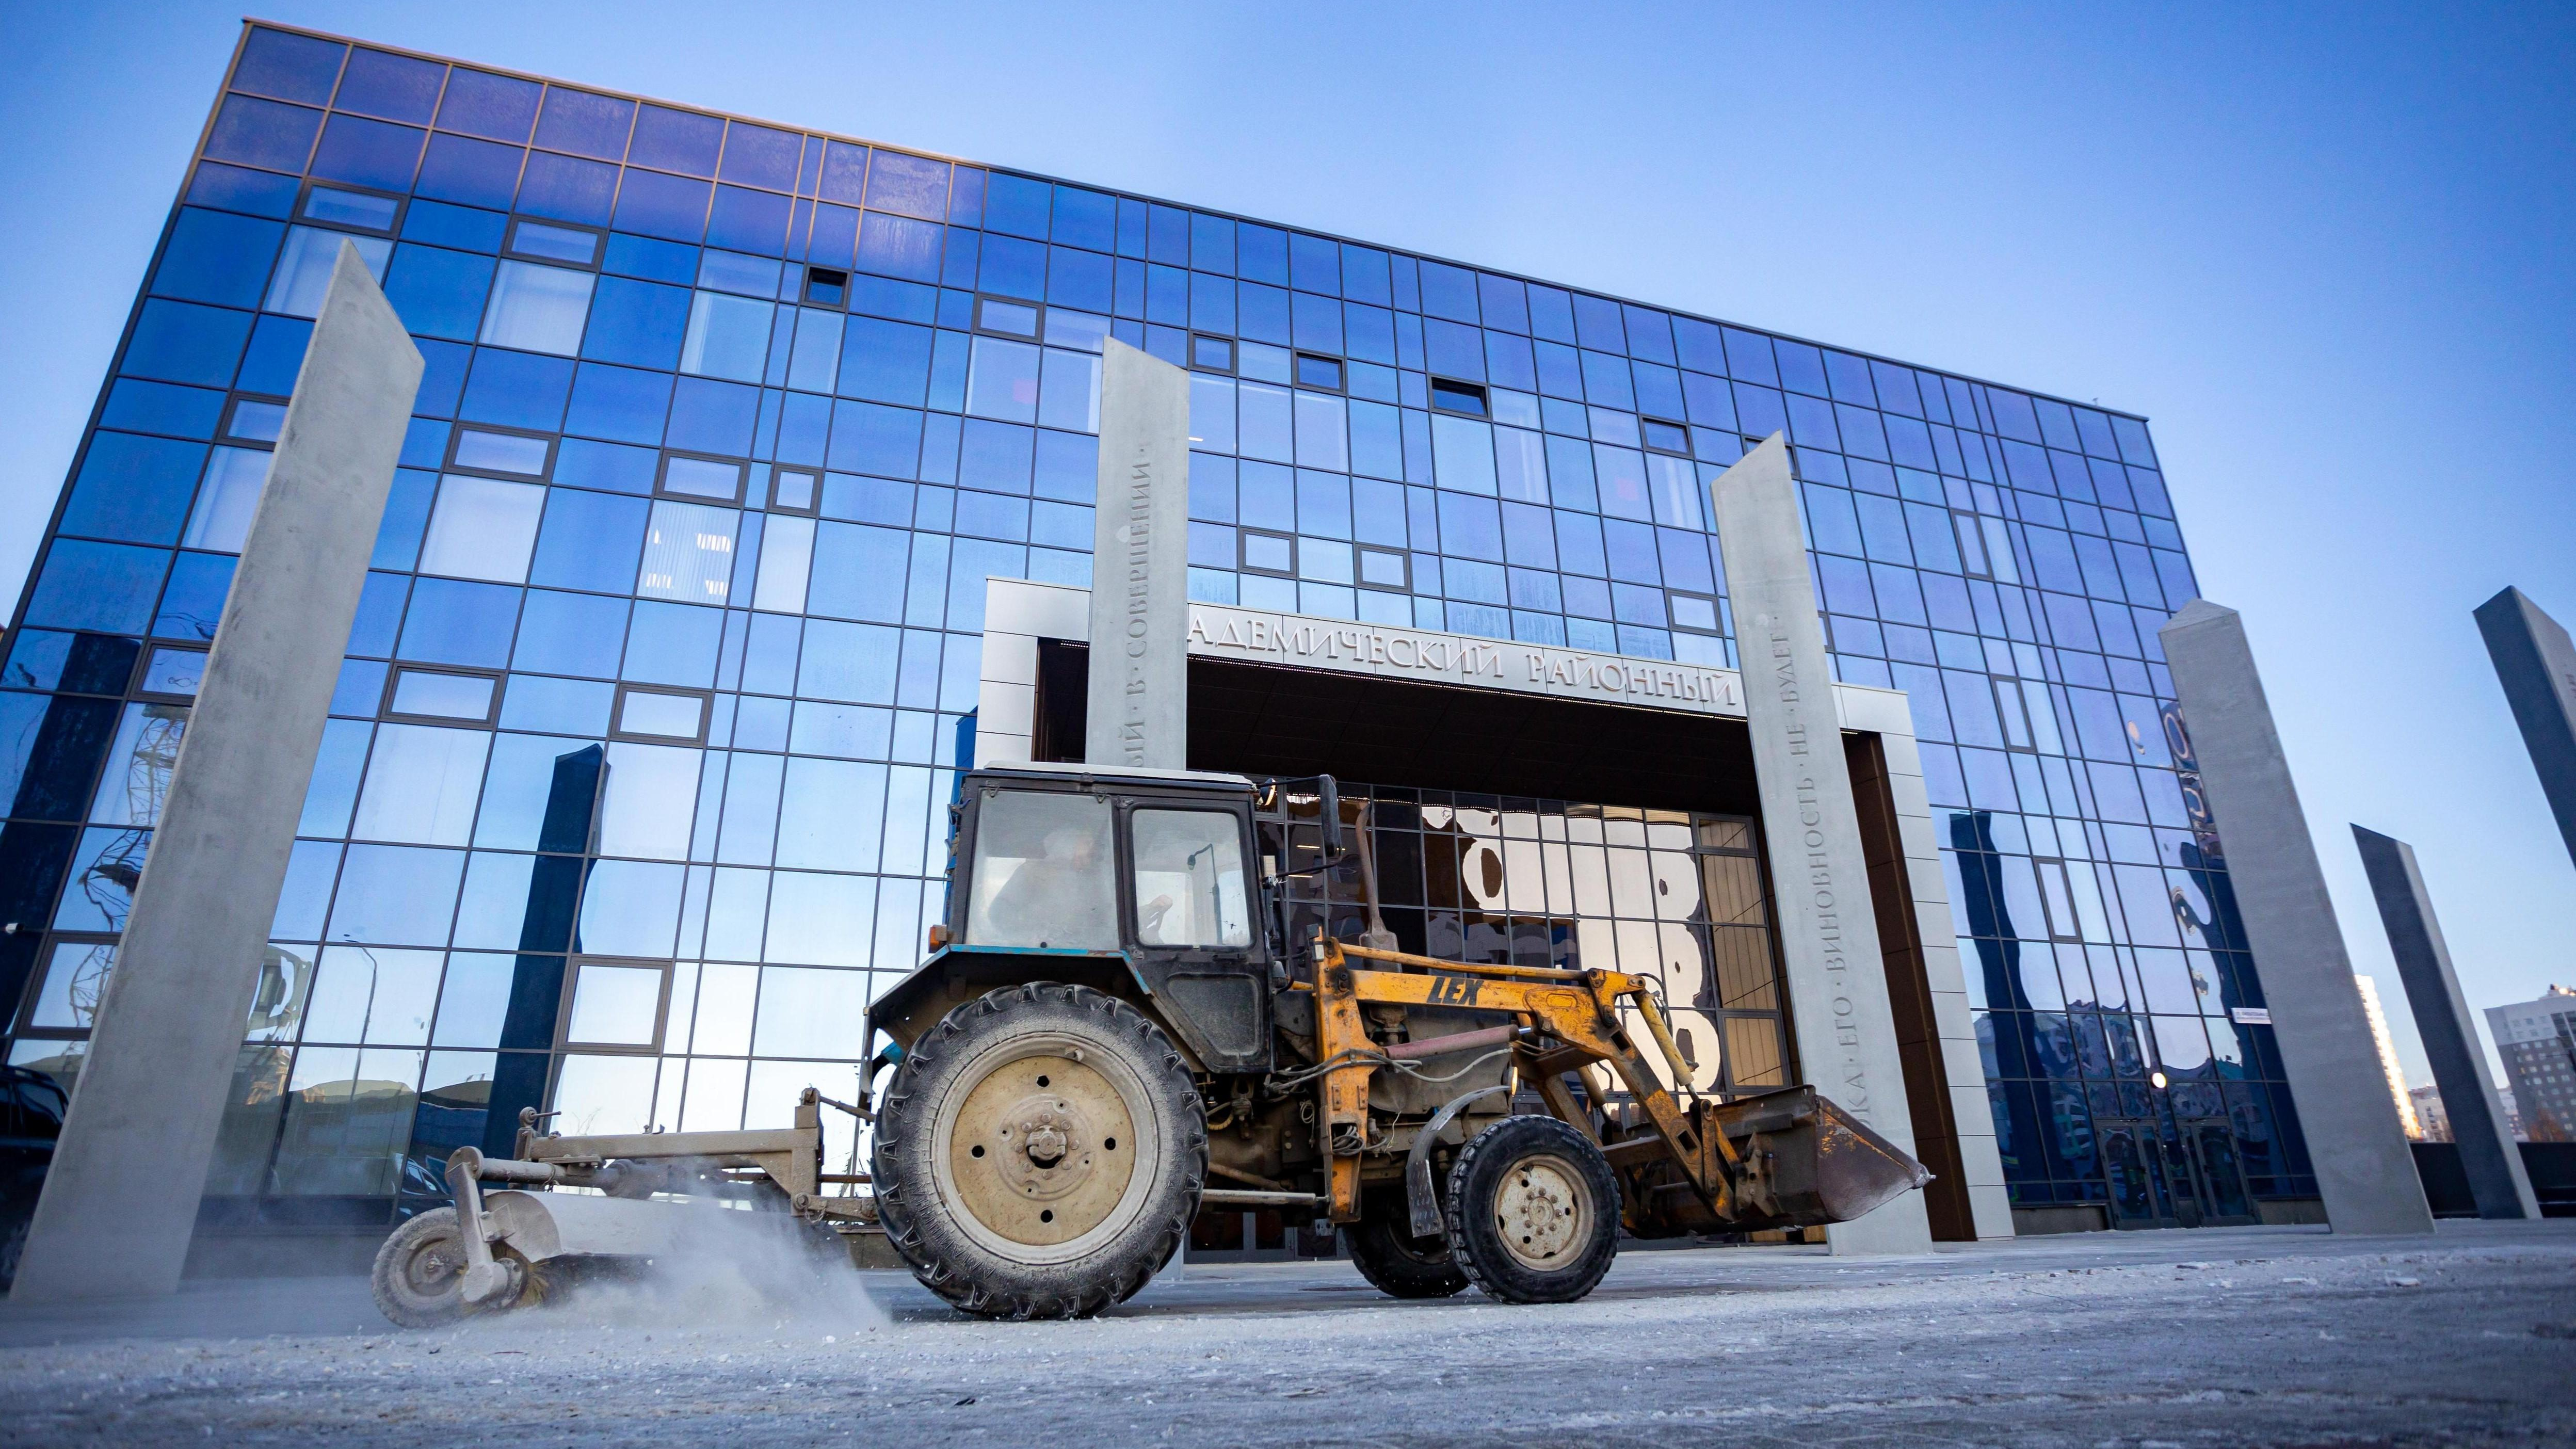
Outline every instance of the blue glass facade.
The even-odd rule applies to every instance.
[[[764,1125],[806,1081],[847,1082],[869,996],[913,964],[940,891],[944,807],[976,700],[985,577],[1088,583],[1100,339],[1114,335],[1193,370],[1192,593],[1216,602],[1730,665],[1728,594],[1704,510],[1705,480],[1776,429],[1796,443],[1820,589],[1842,678],[1910,692],[2015,1204],[2099,1204],[2130,1222],[2251,1214],[2251,1200],[2313,1196],[2268,1029],[2230,1016],[2263,1000],[2196,795],[2153,628],[2197,590],[2142,419],[1638,304],[1207,211],[257,26],[247,30],[14,619],[0,689],[1,903],[0,977],[14,1063],[71,1074],[335,247],[356,242],[429,363],[315,777],[216,1172],[224,1209],[269,1222],[379,1221],[453,1144],[506,1138],[515,1106],[545,1101],[596,1127]]]

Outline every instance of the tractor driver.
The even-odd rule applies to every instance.
[[[1099,949],[1115,948],[1117,932],[1099,833],[1070,826],[1049,832],[1043,839],[1040,855],[1025,859],[995,894],[986,910],[989,921],[1011,943]]]

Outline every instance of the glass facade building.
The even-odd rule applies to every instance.
[[[432,1163],[463,1141],[506,1147],[517,1107],[543,1104],[592,1129],[767,1126],[806,1083],[849,1090],[870,996],[913,966],[942,899],[946,802],[971,746],[986,577],[1088,584],[1101,339],[1113,335],[1193,370],[1191,591],[1216,602],[1709,664],[1735,662],[1705,482],[1774,430],[1793,440],[1840,677],[1909,692],[2013,1201],[2043,1223],[2237,1220],[2315,1193],[2268,1027],[2236,1019],[2262,1003],[2153,630],[2197,590],[2145,423],[2140,418],[1589,292],[1146,198],[274,28],[246,28],[10,627],[0,685],[1,996],[11,1063],[72,1077],[332,256],[354,241],[429,364],[317,767],[218,1156],[210,1223],[376,1226],[442,1192]]]

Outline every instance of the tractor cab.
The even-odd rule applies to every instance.
[[[1278,955],[1252,815],[1260,785],[1236,774],[1017,763],[968,772],[956,803],[945,917],[930,933],[931,956],[871,1009],[870,1024],[903,1047],[952,1008],[998,986],[1040,975],[1125,998],[1169,1024],[1204,1069],[1221,1072],[1265,1071],[1271,1067],[1270,967]]]

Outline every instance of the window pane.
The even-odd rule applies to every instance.
[[[855,1055],[865,1035],[865,1012],[868,988],[868,974],[846,970],[772,967],[763,970],[753,1050],[764,1056],[847,1058]]]
[[[202,681],[207,655],[203,650],[154,648],[139,687],[139,692],[194,696]]]
[[[187,548],[238,553],[242,548],[273,457],[268,451],[216,446],[212,451],[202,487],[182,542]]]
[[[90,818],[92,824],[149,828],[155,824],[169,787],[190,711],[186,705],[157,703],[129,703],[109,752],[105,772],[93,801]]]
[[[303,1039],[308,1043],[363,1043],[408,1045],[426,1043],[437,995],[442,957],[441,952],[335,945],[323,949],[304,1024]]]
[[[487,732],[429,726],[388,724],[379,729],[351,833],[358,839],[439,845],[467,844],[491,737]]]
[[[665,972],[661,968],[584,962],[577,966],[575,987],[566,1040],[577,1044],[652,1046],[659,1030]]]
[[[636,591],[639,595],[721,605],[727,598],[737,515],[734,510],[670,501],[654,503]]]
[[[405,670],[397,678],[391,704],[391,713],[429,716],[480,721],[488,718],[495,681],[491,677]]]
[[[482,343],[570,356],[578,351],[594,280],[593,273],[505,260],[499,266],[479,337]]]
[[[981,336],[974,340],[968,380],[966,410],[970,415],[1019,422],[1036,421],[1041,348]]]
[[[29,1016],[30,1027],[88,1030],[93,1026],[117,948],[109,943],[57,942],[52,949],[46,974]]]
[[[760,382],[768,350],[773,304],[721,293],[701,291],[695,295],[681,361],[683,372],[754,383]]]
[[[1048,946],[1065,949],[1116,950],[1118,945],[1111,872],[1110,810],[1104,798],[1076,794],[1000,791],[985,795],[976,824],[975,871],[965,939],[981,945]]]
[[[466,430],[457,442],[455,458],[458,466],[541,477],[545,472],[548,443],[540,438]]]
[[[1136,906],[1140,941],[1151,946],[1247,946],[1251,942],[1239,825],[1234,816],[1210,811],[1139,810],[1132,816]]]
[[[704,702],[697,696],[635,691],[627,694],[621,706],[617,726],[620,732],[692,739],[698,735]]]
[[[685,859],[698,792],[700,751],[688,748],[618,742],[609,748],[606,799],[601,812],[598,849],[601,854],[676,860]]]
[[[514,584],[525,582],[546,493],[542,486],[449,474],[442,482],[418,566],[420,572]]]
[[[388,238],[361,237],[298,226],[291,229],[264,304],[265,310],[304,317],[318,316],[342,242],[353,244],[377,281],[382,283],[393,245]]]
[[[598,237],[590,232],[546,225],[530,221],[521,221],[512,242],[512,249],[524,253],[587,265],[595,259]]]

